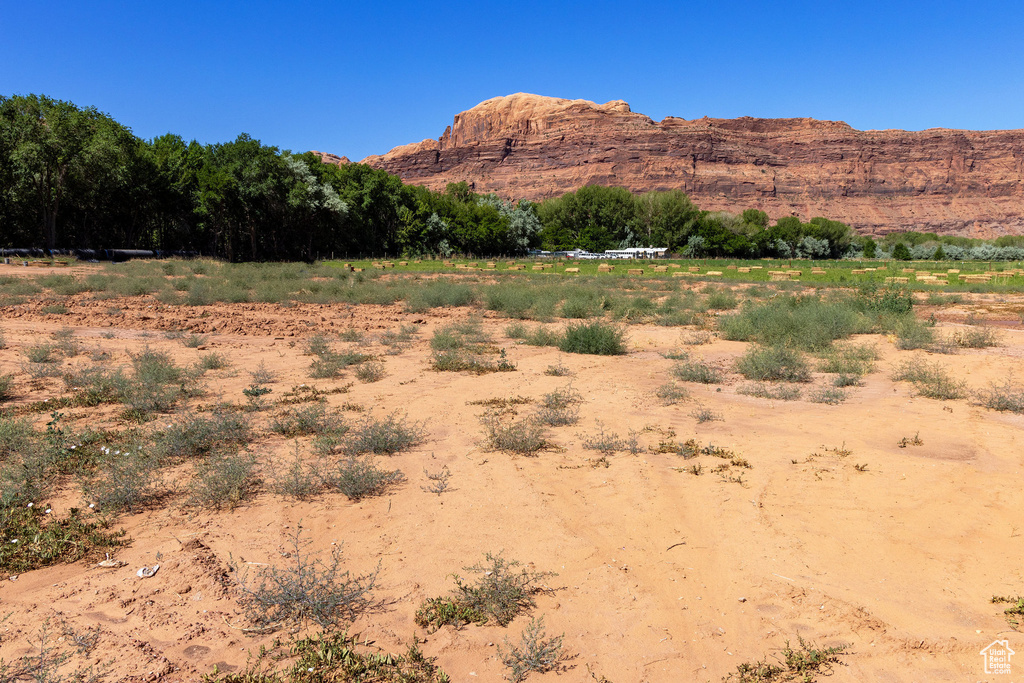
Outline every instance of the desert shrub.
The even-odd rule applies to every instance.
[[[706,363],[699,359],[688,359],[681,360],[674,364],[671,371],[674,376],[683,381],[707,384],[716,384],[724,381],[724,373],[720,370]]]
[[[262,360],[257,367],[249,373],[254,384],[260,385],[274,383],[277,378],[276,373],[266,367],[265,363]]]
[[[394,412],[379,420],[368,415],[355,424],[348,433],[348,438],[343,447],[346,454],[353,455],[368,453],[389,455],[412,448],[424,442],[426,434],[423,422],[409,422],[406,417],[402,417]]]
[[[562,377],[569,376],[573,374],[572,370],[567,367],[559,359],[559,363],[550,365],[544,370],[544,374],[550,376]]]
[[[999,346],[1000,342],[996,330],[990,327],[977,327],[973,326],[967,329],[958,330],[953,333],[952,339],[955,344],[962,348],[985,348]]]
[[[612,432],[606,431],[604,425],[600,421],[597,425],[597,431],[587,434],[581,435],[581,444],[585,449],[598,451],[605,455],[609,455],[618,451],[626,450],[627,446],[626,442],[617,434]]]
[[[273,431],[288,437],[316,435],[331,433],[340,434],[347,430],[340,416],[335,413],[329,412],[327,406],[322,403],[314,403],[308,405],[297,407],[275,417],[271,422],[270,426]]]
[[[592,293],[581,291],[572,291],[562,303],[559,309],[559,316],[563,318],[572,319],[587,319],[599,314],[600,310],[600,303]]]
[[[689,398],[689,393],[685,388],[678,385],[674,382],[667,382],[659,387],[656,391],[656,395],[664,405],[671,405],[685,400]]]
[[[380,344],[399,350],[412,341],[414,337],[418,334],[418,328],[414,325],[403,325],[397,330],[387,330],[380,335]]]
[[[20,453],[17,457],[9,457],[0,467],[0,508],[29,504],[42,499],[47,493],[54,476],[50,461],[45,450],[31,443],[29,449]]]
[[[498,362],[492,362],[462,349],[451,349],[453,350],[434,351],[431,358],[432,369],[439,372],[470,372],[478,375],[496,372],[511,372],[517,369],[516,365],[508,360],[504,349],[500,349]]]
[[[552,346],[559,346],[562,338],[558,333],[541,325],[539,325],[523,337],[523,342],[528,345],[541,347]]]
[[[328,460],[323,456],[313,458],[303,456],[296,440],[293,460],[285,466],[279,467],[276,462],[268,463],[270,487],[274,493],[294,499],[303,500],[310,498],[322,492],[327,485],[331,475],[327,472],[331,466]]]
[[[574,424],[578,421],[579,405],[584,401],[581,394],[570,386],[565,388],[556,390],[543,396],[537,410],[536,417],[541,424],[552,426],[562,426]]]
[[[8,400],[13,397],[14,377],[12,374],[0,374],[0,402]]]
[[[229,367],[230,363],[225,355],[214,352],[201,355],[198,364],[201,369],[206,370],[217,370]]]
[[[466,623],[485,623],[492,619],[502,626],[506,626],[521,613],[536,606],[535,595],[550,590],[541,585],[544,580],[557,574],[550,572],[534,572],[522,567],[518,561],[505,559],[500,555],[486,553],[484,562],[463,569],[477,575],[475,582],[469,582],[457,574],[453,575],[456,586],[448,597],[424,600],[415,616],[415,621],[419,626],[433,630],[452,623],[457,628]]]
[[[304,625],[311,622],[322,628],[330,628],[351,620],[374,605],[371,594],[376,585],[379,568],[367,574],[355,576],[342,568],[341,546],[334,546],[328,561],[322,561],[308,550],[311,541],[301,541],[301,529],[297,529],[291,540],[288,564],[282,567],[272,567],[259,571],[254,578],[245,570],[239,573],[239,588],[243,596],[242,603],[249,621],[258,629],[271,630],[287,624]]]
[[[100,511],[137,512],[150,502],[157,493],[157,479],[158,471],[156,459],[137,450],[133,451],[125,450],[118,453],[110,454],[102,461],[93,475],[83,480],[82,485],[83,496]]]
[[[349,457],[339,463],[328,483],[330,487],[336,489],[350,499],[358,501],[363,498],[381,495],[388,491],[391,487],[405,481],[405,475],[399,470],[387,470],[377,467],[372,461]]]
[[[496,412],[489,412],[480,417],[486,433],[486,446],[493,450],[498,450],[522,456],[532,456],[548,446],[543,425],[532,417],[515,420]]]
[[[724,417],[721,413],[702,405],[699,405],[691,411],[690,415],[696,420],[698,424],[715,421],[724,421]]]
[[[207,336],[194,333],[182,338],[182,344],[188,348],[197,348],[205,344],[208,340]]]
[[[317,334],[306,339],[304,346],[304,351],[306,355],[318,356],[322,356],[334,353],[333,344],[325,335]]]
[[[841,403],[846,400],[847,394],[840,388],[834,386],[830,387],[826,386],[812,391],[808,396],[809,401],[815,403],[821,403],[831,405],[836,405]]]
[[[390,653],[382,654],[375,648],[369,652],[360,652],[355,648],[366,645],[359,637],[337,632],[322,633],[302,638],[289,645],[283,645],[279,648],[261,648],[257,656],[238,672],[220,674],[217,670],[202,677],[203,683],[310,683],[314,681],[372,681],[376,683],[450,683],[450,678],[434,663],[435,659],[426,657],[419,648],[415,639],[404,655]],[[291,657],[292,663],[289,668],[279,669],[281,661]]]
[[[739,683],[767,683],[789,681],[798,681],[812,683],[820,676],[830,676],[835,664],[840,663],[839,656],[846,653],[847,645],[822,649],[811,647],[801,636],[799,640],[800,649],[793,649],[787,641],[778,664],[763,660],[752,663],[745,662],[738,665],[736,671],[727,675],[723,680],[727,682],[735,681]]]
[[[343,370],[353,365],[357,365],[370,359],[370,356],[352,351],[337,352],[329,351],[318,356],[311,364],[309,369],[310,377],[316,379],[330,379],[337,378]]]
[[[0,328],[0,349],[3,349],[7,348],[6,336],[2,328]]]
[[[75,392],[74,397],[75,404],[88,407],[92,407],[105,403],[115,403],[121,401],[131,383],[120,368],[110,371],[103,368],[83,368],[63,373],[63,380],[66,387]]]
[[[947,373],[939,363],[931,364],[921,359],[910,359],[902,363],[895,368],[891,378],[895,381],[907,381],[913,384],[918,394],[925,397],[944,400],[965,398],[967,392],[966,382],[955,380]]]
[[[896,336],[896,345],[899,350],[927,349],[935,342],[933,329],[915,318],[911,317],[905,317],[897,322],[894,328]]]
[[[682,344],[694,346],[704,345],[710,343],[714,340],[714,336],[710,331],[704,330],[694,330],[680,337],[680,341]]]
[[[718,325],[720,333],[724,339],[739,341],[755,341],[764,346],[787,346],[813,351],[825,349],[835,340],[846,338],[853,334],[868,332],[872,329],[872,319],[855,300],[841,298],[831,299],[802,296],[785,296],[762,302],[753,302],[746,305],[739,312],[719,317]]]
[[[1006,380],[1003,384],[992,383],[987,391],[980,392],[978,399],[981,404],[993,410],[1018,413],[1024,413],[1024,388],[1010,380]]]
[[[451,323],[436,330],[430,342],[431,349],[435,351],[449,351],[486,344],[490,341],[482,327],[482,321],[478,318],[469,318],[459,322]]]
[[[386,376],[385,366],[379,362],[370,362],[358,366],[356,370],[356,375],[359,380],[365,383],[374,383],[379,381]]]
[[[71,508],[66,516],[47,514],[48,506],[42,502],[30,508],[25,505],[0,507],[0,566],[0,576],[18,574],[54,564],[74,562],[101,549],[124,545],[125,531],[113,532],[104,531],[106,524],[101,520],[76,508]]]
[[[510,318],[526,319],[531,317],[531,310],[534,306],[536,294],[533,287],[519,283],[503,283],[486,289],[484,303],[487,309],[498,312]]]
[[[126,381],[121,390],[121,400],[129,409],[143,414],[151,412],[163,412],[169,410],[181,397],[196,395],[198,374],[186,370],[176,365],[167,354],[150,350],[148,347],[136,355],[132,355],[133,376],[131,381]]]
[[[189,485],[189,495],[185,505],[210,509],[233,508],[256,492],[260,482],[256,472],[256,460],[247,454],[241,454],[221,452],[199,462]]]
[[[737,388],[737,392],[741,394],[767,399],[788,401],[797,400],[801,397],[801,390],[795,386],[783,384],[774,384],[758,382],[753,384],[743,385]]]
[[[504,643],[506,647],[498,647],[499,657],[508,670],[507,679],[513,683],[522,683],[532,671],[540,673],[556,670],[566,657],[563,651],[563,643],[564,635],[548,638],[543,625],[543,618],[533,618],[522,634],[518,645],[511,643],[506,636]]]
[[[820,372],[859,377],[871,373],[874,368],[873,364],[878,358],[878,350],[872,345],[858,345],[849,344],[833,347],[824,351],[817,367]]]
[[[214,451],[245,445],[251,438],[251,427],[244,417],[231,413],[215,413],[208,417],[203,415],[189,415],[169,426],[157,434],[154,442],[155,452],[161,461],[175,461],[186,460],[205,456]]]
[[[567,326],[558,343],[558,347],[562,352],[601,355],[622,355],[626,353],[624,330],[600,320],[590,322],[571,324]]]
[[[747,379],[758,381],[808,382],[811,378],[810,368],[800,352],[784,346],[763,347],[754,345],[750,347],[747,351],[737,362],[737,370]]]
[[[520,321],[516,321],[507,325],[504,332],[506,337],[513,339],[525,339],[528,335],[528,329],[526,325]]]
[[[51,344],[40,344],[29,347],[24,350],[25,356],[30,363],[53,363],[58,361],[57,350],[55,346]]]

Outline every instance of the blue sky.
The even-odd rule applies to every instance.
[[[266,143],[298,151],[317,149],[360,159],[398,145],[439,136],[455,114],[488,98],[520,91],[603,102],[619,98],[656,120],[667,117],[804,116],[845,121],[858,128],[1024,128],[1024,4],[1013,2],[812,2],[707,0],[699,2],[358,2],[69,2],[0,0],[0,95],[38,93],[100,108],[146,139],[169,131],[203,142],[227,141],[244,131]]]

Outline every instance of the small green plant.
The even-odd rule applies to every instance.
[[[1008,379],[1001,384],[992,383],[986,391],[979,393],[978,398],[979,403],[990,409],[1005,412],[1011,412],[1019,414],[1024,413],[1024,388]]]
[[[627,444],[621,437],[614,433],[606,431],[603,424],[598,421],[597,432],[588,434],[581,435],[581,442],[583,447],[589,450],[596,450],[607,456],[619,451],[627,449]]]
[[[258,385],[270,384],[275,382],[277,378],[275,373],[266,367],[265,363],[262,361],[254,370],[250,371],[250,376],[253,384]]]
[[[545,369],[544,374],[550,376],[561,377],[570,376],[574,373],[560,361],[556,364],[550,365]]]
[[[583,322],[568,325],[558,341],[558,347],[562,352],[582,354],[605,355],[622,355],[626,354],[625,333],[622,329],[601,320],[595,320],[590,322]]]
[[[437,472],[431,473],[424,469],[424,474],[431,483],[427,486],[421,487],[423,491],[440,495],[448,491],[450,486],[449,482],[451,474],[446,464]]]
[[[90,505],[102,512],[138,512],[150,502],[157,493],[158,482],[157,477],[158,472],[156,459],[137,450],[125,450],[107,454],[94,474],[84,479],[82,486],[83,495]]]
[[[841,389],[835,386],[825,386],[811,392],[808,397],[809,402],[831,405],[838,405],[846,400],[847,394]]]
[[[117,547],[126,544],[125,531],[113,532],[105,531],[106,523],[90,511],[83,512],[77,508],[71,508],[66,516],[54,514],[46,503],[41,502],[31,505],[23,504],[0,507],[0,576],[4,577],[55,564],[74,562],[88,555],[95,555],[101,549]]]
[[[361,381],[365,383],[374,383],[379,381],[386,376],[386,371],[383,363],[377,362],[370,362],[358,366],[356,370],[356,377]]]
[[[328,485],[342,493],[350,499],[357,501],[367,497],[382,495],[392,487],[405,481],[405,475],[399,470],[387,470],[379,468],[370,460],[362,460],[352,457],[348,457],[339,463],[333,477],[329,480]]]
[[[201,355],[198,364],[202,370],[219,370],[229,367],[230,362],[225,355],[214,352]]]
[[[797,387],[789,384],[775,384],[759,382],[740,386],[737,389],[737,393],[765,399],[788,401],[798,400],[802,394],[801,390]]]
[[[294,458],[287,466],[280,468],[275,468],[276,462],[272,462],[268,466],[270,473],[270,488],[274,493],[299,500],[309,499],[323,491],[331,479],[327,472],[330,463],[323,458],[310,458],[302,456],[297,439],[294,445]]]
[[[322,403],[313,404],[297,407],[275,417],[270,424],[271,430],[287,437],[318,435],[330,433],[339,435],[347,431],[344,422],[338,414],[329,411],[326,405]]]
[[[579,407],[583,402],[582,394],[569,386],[562,389],[558,389],[543,396],[537,410],[536,419],[542,424],[550,426],[562,426],[574,424],[578,421]]]
[[[784,346],[765,347],[761,346],[752,346],[747,351],[737,362],[737,370],[749,380],[763,381],[808,382],[811,378],[810,369],[806,361],[798,351]]]
[[[931,364],[921,359],[910,359],[902,363],[895,368],[891,378],[895,381],[908,381],[913,384],[918,394],[925,397],[943,400],[960,399],[966,397],[967,393],[966,382],[955,380],[947,374],[942,365],[938,362]]]
[[[154,440],[155,452],[161,461],[178,462],[203,457],[218,450],[233,449],[248,443],[252,435],[251,428],[246,419],[234,413],[214,413],[209,416],[201,415],[188,415],[159,432]]]
[[[363,340],[363,332],[354,328],[348,328],[343,330],[338,334],[338,338],[342,341],[349,342],[359,342]]]
[[[193,333],[182,338],[182,344],[188,348],[197,348],[206,344],[208,340],[207,336]]]
[[[698,424],[714,421],[724,421],[724,417],[722,414],[704,406],[698,406],[689,414],[696,420]]]
[[[53,345],[47,344],[40,344],[35,346],[29,347],[24,350],[25,356],[30,363],[50,363],[57,362],[56,349]]]
[[[996,330],[991,327],[984,327],[972,326],[968,328],[955,331],[952,337],[953,342],[959,347],[977,349],[999,346],[1000,342]]]
[[[290,562],[282,567],[272,567],[259,571],[254,578],[246,569],[239,572],[239,588],[243,596],[243,606],[250,621],[257,629],[269,631],[284,625],[304,625],[312,622],[322,628],[331,628],[351,620],[374,605],[372,592],[376,585],[379,568],[367,574],[355,576],[343,569],[341,547],[336,545],[332,550],[328,561],[322,561],[308,550],[312,542],[301,540],[301,525],[289,539],[288,556]]]
[[[799,649],[793,649],[788,641],[782,651],[782,657],[775,663],[764,660],[751,663],[747,662],[740,664],[735,671],[726,676],[723,680],[741,683],[769,683],[787,681],[800,681],[804,683],[813,683],[819,675],[830,676],[835,665],[841,663],[839,656],[845,654],[848,647],[842,646],[827,648],[813,648],[800,636],[799,641]]]
[[[486,432],[486,448],[502,451],[516,455],[527,456],[534,456],[549,445],[545,437],[544,426],[533,417],[529,417],[517,420],[512,419],[498,412],[489,411],[480,418]]]
[[[674,376],[683,381],[705,384],[717,384],[724,381],[724,373],[717,368],[706,363],[699,359],[687,359],[676,362],[671,371]]]
[[[79,639],[74,638],[75,631],[65,624],[60,634],[53,633],[48,617],[40,627],[37,641],[29,641],[32,652],[10,663],[0,659],[0,679],[6,683],[13,683],[21,681],[33,681],[41,683],[62,683],[66,681],[77,683],[99,683],[107,679],[111,663],[79,664],[76,659],[90,656],[98,640],[99,630],[97,625],[95,636],[83,634]]]
[[[189,486],[189,495],[185,505],[210,509],[232,509],[255,493],[259,485],[260,481],[256,473],[256,462],[251,456],[240,454],[220,452],[196,464],[196,470]]]
[[[901,448],[906,448],[909,446],[922,446],[924,443],[919,434],[917,431],[913,437],[904,437],[899,440],[896,444]]]
[[[1009,604],[1010,606],[1004,609],[1004,614],[1007,622],[1013,629],[1018,630],[1024,620],[1024,596],[993,596],[990,603],[997,604]]]
[[[689,393],[685,388],[680,386],[674,382],[670,381],[662,385],[656,390],[655,394],[660,401],[665,405],[673,405],[689,398]]]
[[[536,606],[535,595],[552,590],[541,585],[543,581],[557,575],[551,572],[534,572],[522,567],[518,561],[505,559],[500,555],[486,553],[484,562],[463,569],[477,575],[476,581],[471,583],[456,574],[452,575],[457,586],[448,597],[424,600],[414,618],[418,626],[435,630],[448,623],[458,628],[464,623],[485,623],[492,619],[502,626],[506,626],[521,613]]]
[[[379,420],[367,415],[353,426],[348,435],[348,439],[344,446],[345,454],[356,455],[367,453],[390,455],[402,451],[410,449],[423,443],[426,435],[423,423],[410,421],[396,413],[392,413]]]
[[[264,409],[263,397],[273,392],[271,388],[258,384],[254,383],[242,391],[248,402],[247,409],[251,411],[257,411]]]
[[[506,636],[504,649],[499,646],[498,651],[499,657],[508,670],[506,678],[513,683],[522,683],[532,671],[541,673],[556,670],[566,657],[563,651],[564,634],[548,638],[544,629],[543,618],[533,618],[522,634],[519,645],[511,643]]]
[[[374,652],[360,652],[356,648],[365,646],[358,637],[336,632],[326,633],[322,632],[275,648],[261,647],[257,656],[249,661],[245,668],[237,672],[222,674],[216,667],[212,673],[203,674],[202,683],[299,683],[361,681],[380,683],[450,683],[450,678],[434,664],[435,659],[426,657],[419,648],[416,638],[403,655]],[[287,659],[293,660],[289,668],[274,668]]]
[[[0,402],[8,400],[13,397],[14,377],[12,374],[0,374]]]
[[[901,350],[927,349],[935,342],[934,330],[912,316],[899,319],[894,330],[897,338],[896,343],[897,348]]]

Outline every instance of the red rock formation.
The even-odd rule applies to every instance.
[[[542,199],[590,184],[619,185],[636,192],[682,188],[704,209],[718,210],[762,209],[774,218],[792,214],[806,220],[819,215],[845,221],[863,233],[915,230],[986,237],[1002,234],[1024,234],[1024,131],[972,131],[937,129],[921,131],[857,131],[845,123],[807,119],[683,119],[668,117],[659,122],[632,111],[626,102],[614,101],[601,105],[586,101],[519,94],[491,99],[458,116],[439,139],[397,147],[383,156],[369,156],[362,162],[395,173],[407,182],[442,190],[448,182],[467,181],[479,192],[494,192],[506,198]]]

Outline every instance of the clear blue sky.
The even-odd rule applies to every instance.
[[[814,2],[705,0],[700,2],[504,2],[195,2],[73,2],[0,0],[0,95],[39,93],[101,109],[146,139],[169,131],[202,142],[228,141],[244,131],[268,144],[297,151],[317,149],[359,159],[401,144],[438,137],[455,114],[489,98],[519,91],[602,102],[619,98],[656,120],[667,117],[804,116],[845,121],[858,128],[1024,128],[1024,3],[1010,1],[850,2],[819,0]]]

